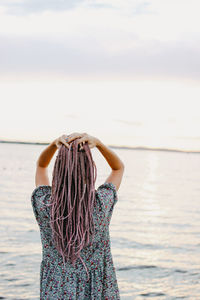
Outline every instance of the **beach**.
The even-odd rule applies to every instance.
[[[119,149],[114,149],[123,161],[125,165],[125,171],[122,183],[118,192],[118,200],[114,209],[110,225],[111,249],[119,286],[121,300],[138,299],[199,299],[200,291],[200,214],[199,201],[200,189],[199,185],[200,171],[200,153],[187,153],[176,151],[160,151],[140,149]],[[31,195],[35,187],[34,181],[36,161],[40,153],[44,149],[45,145],[0,143],[0,208],[1,214],[0,225],[1,229],[0,264],[1,273],[0,299],[25,299],[30,300],[39,299],[39,275],[42,253],[39,228],[34,217],[31,204]],[[110,168],[96,148],[91,151],[98,169],[96,188],[105,181],[109,174]],[[51,177],[55,156],[49,168],[49,177]]]

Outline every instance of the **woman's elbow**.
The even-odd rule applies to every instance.
[[[124,172],[125,166],[125,165],[122,161],[121,163],[121,168]]]

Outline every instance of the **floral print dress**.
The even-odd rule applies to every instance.
[[[64,266],[62,257],[52,243],[52,231],[49,223],[50,217],[50,207],[45,205],[49,203],[51,192],[51,186],[45,185],[41,185],[35,188],[31,196],[31,201],[35,217],[39,227],[42,246],[42,259],[40,267],[40,300],[61,300],[66,299],[73,300],[78,299],[82,300],[87,299],[100,300],[118,300],[120,297],[115,268],[113,263],[109,231],[109,226],[114,206],[118,200],[116,188],[113,183],[103,183],[95,192],[95,201],[93,213],[93,218],[95,226],[95,236],[93,244],[82,249],[80,253],[81,259],[77,259],[74,266],[68,261]],[[88,272],[87,272],[81,260],[83,260]]]

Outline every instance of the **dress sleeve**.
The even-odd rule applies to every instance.
[[[100,185],[97,190],[97,193],[99,205],[100,225],[103,223],[104,226],[109,225],[111,219],[114,206],[118,200],[117,191],[115,185],[112,183],[105,183],[101,185]]]
[[[43,185],[39,185],[41,186],[36,187],[32,193],[31,196],[31,202],[34,214],[39,226],[43,226],[42,227],[46,225],[49,217],[48,214],[48,207],[44,204],[46,204],[51,194],[51,186]]]

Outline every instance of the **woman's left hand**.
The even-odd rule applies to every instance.
[[[63,134],[63,135],[59,137],[53,141],[53,144],[56,145],[57,148],[60,148],[63,143],[69,150],[69,145],[66,141],[66,140],[68,137],[68,135]]]

